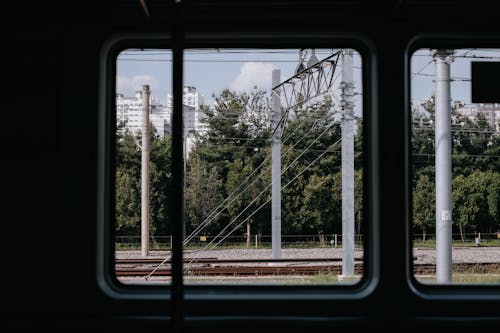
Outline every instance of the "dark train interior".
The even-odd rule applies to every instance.
[[[379,1],[333,0],[120,0],[90,1],[5,1],[0,11],[3,92],[1,141],[3,174],[2,229],[0,242],[4,255],[1,283],[0,328],[2,332],[47,329],[51,331],[93,330],[187,332],[281,331],[286,332],[364,330],[392,328],[407,330],[487,331],[497,329],[500,323],[500,286],[428,286],[417,284],[410,274],[409,107],[409,55],[418,48],[498,48],[500,44],[498,12],[492,2],[480,0],[401,0]],[[182,88],[182,49],[187,48],[278,48],[327,47],[332,44],[359,49],[364,61],[365,110],[364,139],[366,175],[364,212],[370,237],[365,246],[365,276],[360,284],[343,288],[192,287],[182,284],[182,268],[174,267],[172,285],[162,288],[113,289],[107,258],[111,256],[100,218],[107,211],[106,170],[102,170],[102,159],[111,158],[101,151],[108,134],[103,114],[108,109],[114,47],[165,47],[173,50],[173,77],[174,97]],[[174,177],[172,187],[174,211],[172,217],[182,217],[182,179]],[[178,237],[182,232],[180,225],[174,226],[173,262],[180,262]],[[173,163],[172,175],[182,176],[181,162]],[[173,136],[173,158],[181,156],[175,145],[180,143]]]

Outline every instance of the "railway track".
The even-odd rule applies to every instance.
[[[196,276],[263,276],[296,275],[337,274],[342,274],[341,258],[335,258],[328,259],[322,258],[298,259],[227,259],[221,260],[214,258],[202,258],[192,262],[190,259],[185,259],[185,275]],[[166,261],[162,267],[156,268],[164,260],[151,258],[143,259],[124,259],[116,260],[115,272],[118,277],[122,277],[153,276],[171,276],[170,262]],[[474,273],[483,274],[500,273],[500,262],[484,262],[482,263],[454,263],[452,268],[455,273]],[[415,275],[426,275],[435,274],[435,264],[415,264],[413,270]],[[362,263],[358,257],[355,266],[355,274],[362,274],[363,270]]]
[[[265,276],[288,275],[312,275],[322,273],[340,274],[342,270],[341,265],[322,265],[320,266],[281,266],[277,267],[261,266],[232,266],[210,267],[198,267],[185,269],[185,275],[200,276]],[[145,276],[151,273],[152,269],[141,268],[137,269],[117,268],[116,271],[117,276],[123,277],[128,276]],[[160,268],[153,273],[154,276],[171,276],[171,268]],[[362,273],[361,266],[357,265],[355,268],[356,275]]]
[[[489,274],[500,274],[500,262],[480,262],[474,263],[467,262],[463,263],[452,263],[452,269],[454,273],[466,273]],[[426,264],[418,264],[414,265],[414,275],[428,275],[436,273],[436,269],[435,264],[424,263]]]
[[[264,258],[252,259],[240,259],[236,258],[230,259],[220,259],[211,257],[213,258],[184,258],[184,262],[187,263],[193,262],[194,263],[222,264],[233,263],[274,263],[297,262],[341,262],[342,258],[292,258],[268,259]],[[136,258],[134,259],[115,259],[115,264],[120,265],[127,264],[127,265],[150,264],[159,264],[163,263],[164,259],[158,258]],[[355,259],[360,261],[364,259],[360,257]],[[168,260],[164,263],[169,263],[172,261]]]

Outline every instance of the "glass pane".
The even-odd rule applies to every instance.
[[[440,50],[420,49],[413,54],[411,60],[411,98],[412,136],[411,140],[413,205],[412,219],[414,276],[422,283],[459,284],[488,284],[500,282],[500,228],[499,221],[500,176],[499,172],[500,154],[499,136],[500,104],[499,93],[489,102],[471,101],[471,90],[485,83],[471,74],[472,62],[498,62],[500,58],[500,49],[473,49]]]
[[[115,177],[115,264],[117,278],[125,284],[138,283],[170,283],[171,224],[168,218],[168,189],[170,181],[171,123],[172,104],[170,96],[171,86],[171,51],[163,49],[128,49],[121,52],[116,59],[116,104]],[[142,137],[147,132],[148,136]]]
[[[350,49],[187,49],[184,60],[184,96],[186,171],[186,210],[184,228],[185,284],[258,284],[295,284],[306,285],[352,283],[358,282],[362,272],[363,243],[362,182],[362,95],[360,54]]]

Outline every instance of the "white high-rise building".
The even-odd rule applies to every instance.
[[[183,104],[188,106],[193,107],[198,110],[200,106],[204,104],[204,96],[199,94],[195,86],[184,86],[183,89]],[[167,97],[167,107],[171,109],[173,106],[173,98],[172,94],[168,94]]]
[[[186,155],[187,157],[194,144],[194,133],[202,134],[206,132],[207,127],[203,120],[206,116],[199,107],[205,102],[203,96],[199,95],[195,87],[189,86],[185,86],[183,92],[184,128],[184,136]],[[126,97],[122,94],[116,94],[116,101],[117,123],[125,121],[126,123],[125,127],[135,135],[142,129],[142,91],[137,91],[134,97]],[[173,105],[173,95],[167,94],[167,106],[162,105],[151,94],[150,99],[150,111],[149,118],[154,127],[157,134],[160,138],[171,134],[171,124]]]
[[[122,94],[116,94],[116,109],[117,123],[125,122],[125,127],[132,133],[136,134],[142,129],[142,91],[137,91],[134,97],[126,97]],[[149,119],[152,124],[153,125],[157,135],[161,138],[170,134],[170,118],[165,106],[162,105],[150,94],[150,104]]]
[[[203,131],[205,128],[205,126],[201,120],[207,116],[201,111],[201,105],[204,105],[204,96],[199,94],[196,87],[190,86],[183,86],[183,103],[185,110],[184,114],[185,124],[185,128],[189,130],[193,130],[197,132]],[[173,107],[173,97],[170,93],[167,96],[167,109],[171,111]]]
[[[204,96],[199,94],[196,87],[190,86],[183,86],[184,131],[184,135],[186,156],[188,156],[194,144],[194,133],[202,134],[206,132],[207,127],[203,120],[206,116],[204,112],[201,110],[200,106],[204,104]],[[173,96],[169,93],[167,96],[167,113],[171,114],[173,107]]]
[[[500,131],[500,104],[496,103],[486,104],[487,103],[471,104],[468,105],[462,102],[454,102],[454,106],[456,111],[460,114],[467,117],[471,120],[476,120],[478,114],[483,114],[490,127],[496,131]]]

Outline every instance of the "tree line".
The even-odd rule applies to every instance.
[[[271,119],[271,103],[265,92],[256,88],[247,94],[226,90],[213,96],[215,101],[213,109],[203,106],[207,131],[196,134],[186,165],[185,216],[186,236],[195,231],[204,236],[226,235],[231,231],[233,235],[256,234],[269,235],[271,231],[271,137],[274,130]],[[322,241],[325,235],[341,232],[341,125],[333,111],[333,102],[329,97],[313,104],[288,110],[292,114],[287,118],[282,135],[282,234],[291,235],[317,234]],[[140,235],[140,140],[141,132],[135,135],[127,130],[125,124],[119,124],[116,145],[115,199],[117,235]],[[171,142],[168,136],[161,138],[152,131],[150,135],[150,205],[151,235],[169,235],[171,223],[168,219],[168,187],[171,181],[170,172],[170,160]],[[358,118],[355,142],[355,215],[357,232],[361,233],[363,217],[362,213],[362,173],[361,122]]]
[[[500,198],[500,134],[495,128],[495,124],[490,123],[484,113],[480,112],[474,117],[460,114],[455,106],[451,111],[452,145],[452,232],[460,235],[463,242],[467,233],[489,233],[496,232],[500,226],[500,216],[499,212]],[[411,145],[412,149],[413,215],[413,232],[422,235],[423,241],[428,234],[435,233],[435,138],[434,125],[435,105],[433,96],[412,109],[412,130]]]
[[[269,120],[271,107],[264,91],[255,90],[248,94],[225,90],[215,97],[215,109],[205,109],[208,132],[198,135],[188,162],[186,206],[186,220],[190,229],[203,224],[202,234],[216,235],[227,226],[238,234],[262,234],[269,235],[271,231],[271,136],[275,129]],[[282,189],[281,212],[282,234],[291,235],[317,234],[322,241],[326,234],[341,233],[341,141],[340,121],[336,121],[331,99],[326,99],[307,106],[295,108],[283,127],[281,151]],[[361,128],[358,127],[356,145],[356,223],[360,232],[362,220],[361,184],[362,180]]]
[[[267,235],[271,234],[271,137],[275,129],[271,121],[270,100],[264,91],[256,89],[247,94],[226,90],[214,95],[214,108],[202,107],[205,116],[206,131],[195,134],[194,144],[186,163],[185,216],[186,236],[196,231],[197,235],[212,236],[258,234]],[[282,215],[282,235],[304,235],[317,234],[321,241],[325,235],[340,234],[342,221],[341,168],[341,127],[331,99],[327,97],[315,103],[290,109],[282,135]],[[454,109],[452,113],[452,168],[453,232],[462,234],[477,232],[487,233],[494,232],[499,228],[500,180],[500,137],[481,112],[474,119],[461,115]],[[412,228],[415,234],[421,234],[424,239],[435,232],[434,101],[432,97],[418,107],[412,108],[411,141]],[[141,133],[132,134],[122,122],[118,127],[116,143],[115,187],[116,235],[140,235]],[[171,235],[171,225],[168,215],[168,189],[171,183],[170,164],[171,140],[170,136],[160,137],[152,130],[150,136],[150,228],[152,237]],[[363,179],[362,121],[356,118],[355,145],[355,224],[357,233],[363,233]]]

